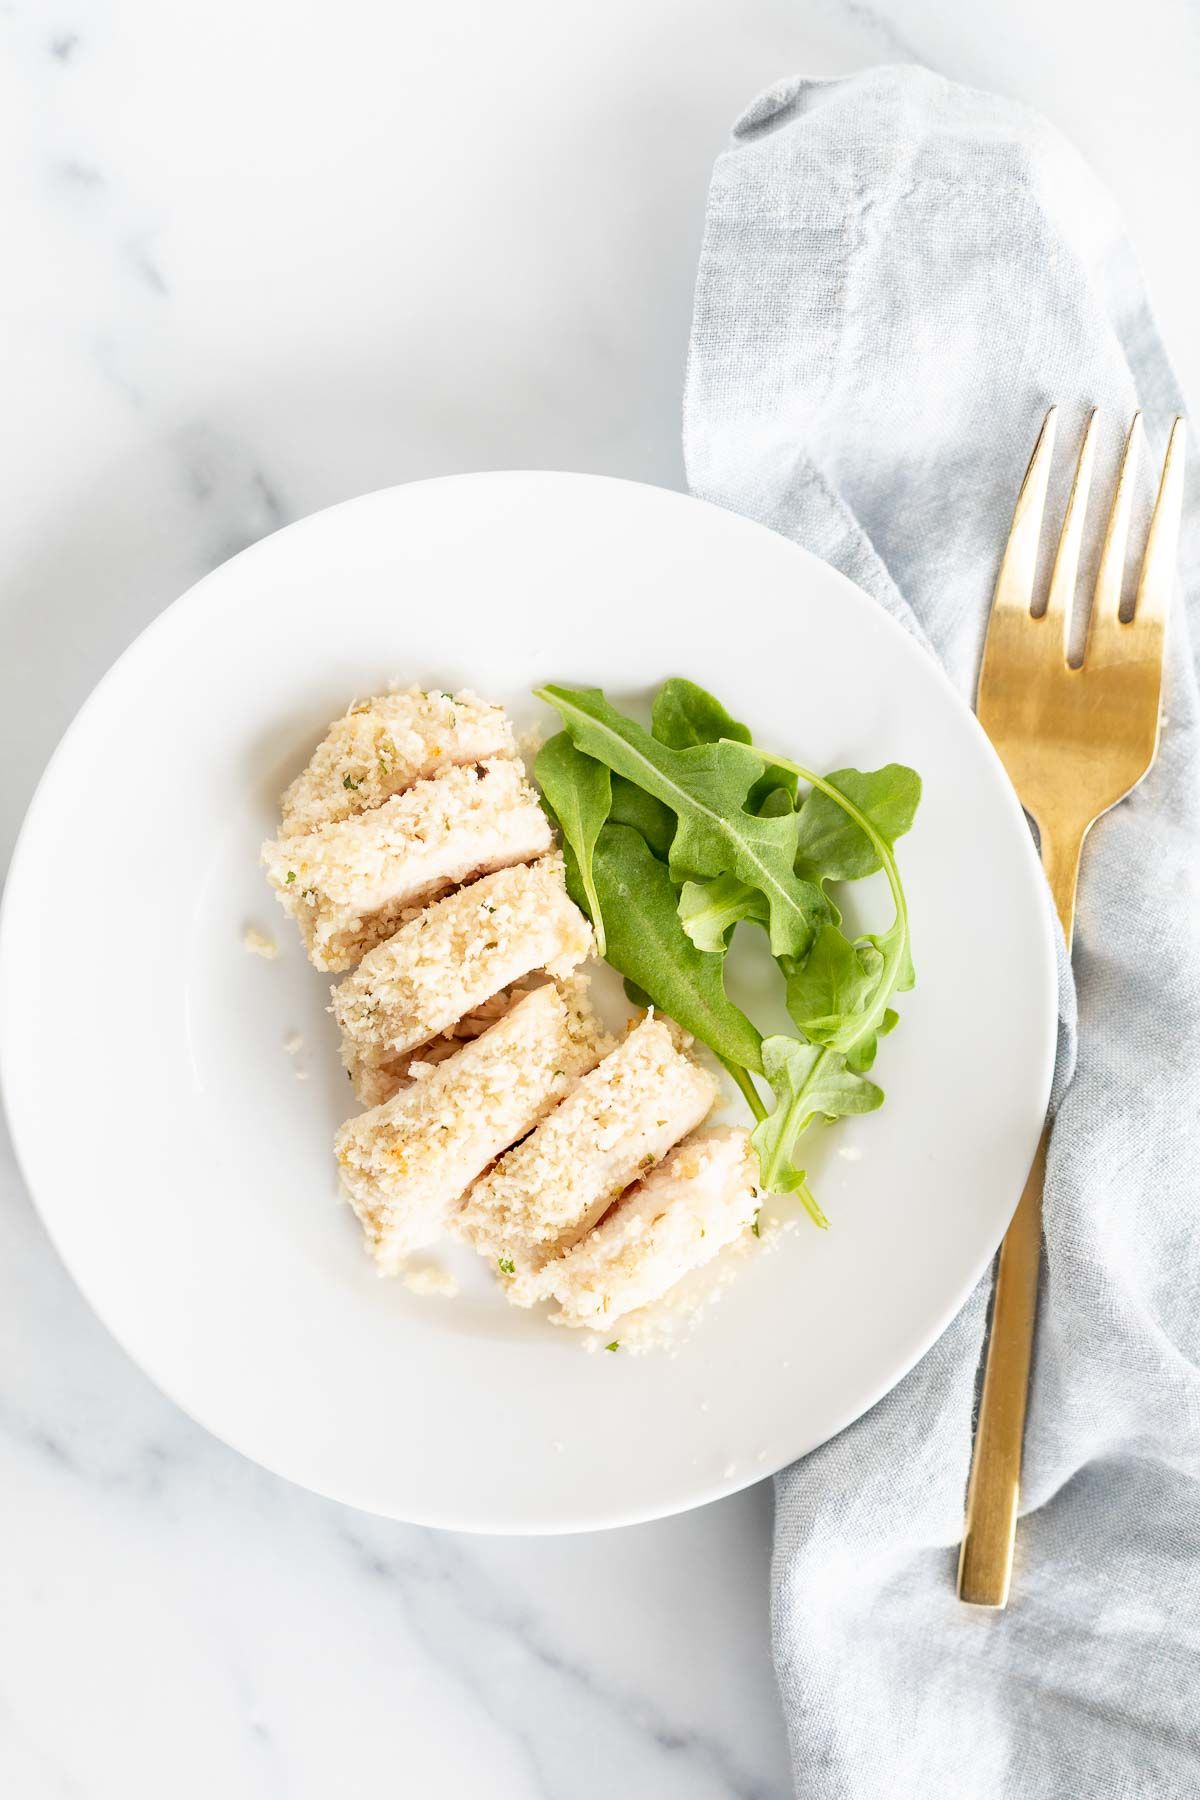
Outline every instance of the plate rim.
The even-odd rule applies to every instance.
[[[973,1265],[970,1275],[919,1338],[916,1350],[860,1401],[853,1402],[826,1433],[776,1461],[739,1476],[698,1482],[685,1500],[608,1510],[599,1517],[576,1512],[547,1523],[490,1523],[485,1513],[452,1515],[448,1510],[379,1511],[328,1483],[301,1481],[209,1421],[203,1409],[185,1401],[132,1350],[89,1288],[41,1203],[28,1171],[22,1125],[13,1105],[16,1030],[11,1019],[14,896],[25,884],[29,845],[42,812],[52,803],[56,770],[119,670],[148,652],[159,632],[174,629],[203,603],[203,591],[234,564],[261,557],[283,535],[299,534],[335,513],[348,513],[420,490],[487,483],[567,483],[635,489],[711,514],[774,540],[836,582],[854,606],[868,610],[889,631],[924,653],[929,669],[984,750],[984,761],[1025,847],[1017,858],[1031,887],[1041,891],[1038,990],[1044,1009],[1041,1061],[1037,1073],[1041,1116],[1048,1111],[1057,1051],[1057,942],[1041,862],[1021,804],[999,757],[973,711],[930,648],[892,612],[849,577],[811,550],[756,520],[689,493],[632,478],[574,470],[513,468],[462,472],[396,483],[332,502],[256,540],[205,573],[151,618],[104,670],[67,724],[38,778],[18,830],[0,898],[0,1099],[20,1176],[35,1213],[77,1291],[131,1364],[189,1419],[240,1456],[279,1479],[369,1515],[421,1526],[487,1536],[559,1536],[619,1528],[675,1516],[753,1487],[824,1445],[862,1418],[903,1381],[945,1333],[966,1304],[994,1258],[1012,1214]],[[1031,1165],[1040,1125],[1028,1145]]]

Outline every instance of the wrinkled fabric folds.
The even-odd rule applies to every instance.
[[[1072,979],[1064,964],[1058,1093],[1045,1196],[1046,1241],[1013,1599],[1003,1614],[962,1607],[953,1588],[990,1276],[914,1371],[861,1421],[778,1477],[773,1583],[774,1648],[799,1794],[827,1800],[880,1796],[1147,1799],[1200,1793],[1200,752],[1194,643],[1200,630],[1200,520],[1188,485],[1159,760],[1142,786],[1094,828],[1084,857]],[[685,400],[684,443],[692,491],[795,539],[849,575],[926,642],[964,695],[971,696],[998,558],[1036,430],[1051,401],[1060,408],[1053,516],[1087,410],[1099,406],[1102,443],[1088,537],[1095,540],[1124,428],[1140,404],[1149,430],[1138,504],[1147,511],[1172,414],[1183,409],[1122,224],[1089,170],[1047,124],[1010,102],[955,86],[923,70],[893,67],[834,82],[785,81],[754,102],[713,172],[699,274]]]

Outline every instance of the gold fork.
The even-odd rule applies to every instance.
[[[1082,665],[1067,662],[1072,612],[1094,448],[1095,412],[1084,433],[1060,535],[1045,610],[1034,616],[1035,575],[1055,430],[1053,407],[1043,423],[1020,493],[996,585],[978,687],[977,713],[1039,834],[1042,860],[1069,951],[1072,940],[1078,872],[1083,843],[1094,821],[1128,794],[1152,766],[1158,743],[1164,638],[1174,575],[1183,483],[1184,423],[1177,417],[1171,431],[1130,619],[1120,615],[1131,508],[1142,430],[1136,414],[1126,441],[1103,542]],[[1016,1526],[1023,1431],[1036,1307],[1048,1124],[1000,1253],[958,1572],[958,1594],[964,1602],[998,1608],[1007,1603]]]

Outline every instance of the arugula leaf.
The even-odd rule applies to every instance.
[[[896,953],[896,970],[892,991],[900,992],[909,991],[915,986],[916,976],[911,954],[911,948],[906,918],[901,918],[900,913],[885,933],[869,935],[866,940],[887,957]]]
[[[830,795],[814,787],[798,811],[797,871],[813,880],[829,879],[856,880],[879,870],[883,864],[879,851],[864,831]],[[826,783],[840,792],[871,822],[880,838],[889,846],[910,829],[921,795],[921,778],[905,765],[890,764],[876,771],[839,770],[825,777]]]
[[[859,1072],[869,1070],[875,1059],[878,1037],[888,1034],[898,1021],[898,1014],[886,1004],[893,993],[911,989],[915,982],[906,917],[898,911],[896,919],[885,933],[867,936],[856,948],[860,958],[875,954],[881,958],[878,980],[860,1015],[846,1020],[837,1035],[828,1041],[846,1053],[848,1066]]]
[[[684,931],[699,950],[722,953],[728,946],[734,925],[746,918],[763,925],[769,923],[766,902],[759,891],[731,875],[722,875],[704,882],[685,881],[679,898],[678,913]]]
[[[847,1066],[845,1057],[834,1050],[781,1035],[767,1038],[762,1045],[763,1068],[776,1098],[775,1108],[752,1132],[752,1142],[759,1156],[763,1189],[776,1192],[796,1191],[804,1179],[791,1162],[796,1139],[816,1117],[830,1119],[872,1111],[883,1103],[883,1091]]]
[[[843,1039],[851,1040],[860,1035],[861,1017],[877,990],[886,958],[871,942],[855,946],[834,925],[822,926],[804,963],[785,969],[787,1009],[794,1022],[811,1042],[841,1049]]]
[[[714,951],[728,948],[734,925],[745,918],[767,927],[770,917],[762,894],[733,875],[721,875],[703,882],[685,881],[678,908],[685,932],[700,949]],[[785,817],[793,811],[797,779],[788,772],[767,769],[747,794],[747,809],[764,817]],[[714,729],[719,717],[730,718],[710,694],[704,696],[711,704],[709,726]],[[730,720],[737,730],[744,729]]]
[[[657,856],[666,862],[676,828],[675,817],[667,806],[621,776],[613,776],[611,780],[611,807],[609,817],[613,823],[628,825],[640,833]]]
[[[718,742],[723,738],[750,744],[752,735],[748,727],[733,718],[711,693],[688,680],[676,677],[664,683],[653,703],[651,728],[653,737],[669,748],[681,750],[697,745]]]
[[[676,909],[676,893],[666,867],[654,857],[643,839],[629,827],[607,823],[600,831],[593,858],[594,878],[608,926],[607,960],[655,1005],[726,1061],[756,1072],[762,1070],[761,1035],[747,1017],[726,996],[723,985],[723,956],[699,951],[683,933]],[[581,874],[573,856],[567,858],[568,886],[577,898]]]
[[[534,764],[534,774],[567,842],[574,854],[595,935],[597,954],[605,956],[605,925],[593,877],[593,852],[599,832],[609,813],[611,801],[611,780],[608,768],[579,752],[566,732],[560,732],[543,744]]]
[[[574,897],[607,924],[608,960],[626,976],[626,990],[636,1002],[656,1005],[713,1049],[739,1087],[756,1122],[753,1134],[765,1189],[796,1194],[819,1226],[827,1224],[794,1157],[797,1140],[814,1120],[874,1110],[883,1092],[867,1079],[879,1042],[898,1022],[891,996],[913,984],[907,908],[892,843],[910,827],[920,795],[920,778],[899,764],[872,771],[840,770],[827,777],[753,745],[746,727],[697,684],[673,678],[654,701],[652,734],[620,715],[597,689],[544,688],[537,691],[561,713],[571,753],[554,750],[550,783],[562,805],[568,884]],[[763,1038],[723,991],[724,956],[738,922],[765,925],[786,985],[787,1006],[801,1036]],[[886,876],[895,910],[887,930],[851,941],[825,885],[879,871]],[[751,1076],[765,1073],[776,1103],[770,1114]],[[800,781],[812,785],[798,809],[795,801]],[[606,792],[595,779],[600,766],[609,773]]]
[[[836,788],[832,781],[785,759],[768,754],[766,760],[790,768],[844,811],[868,845],[886,877],[892,895],[894,914],[892,925],[882,934],[867,937],[863,941],[877,949],[884,958],[877,989],[854,1036],[856,1044],[879,1030],[888,1010],[887,1004],[892,994],[912,987],[916,981],[911,955],[907,905],[892,847],[869,814],[860,810],[844,787]],[[901,770],[901,774],[919,787],[919,779],[912,770]],[[875,781],[875,776],[861,778],[865,781]]]
[[[748,727],[734,718],[710,692],[683,678],[668,679],[659,692],[652,709],[652,735],[661,743],[675,749],[684,749],[699,744],[719,742],[723,739],[752,743],[752,735]],[[796,777],[787,771],[767,769],[751,787],[746,799],[747,810],[767,816],[778,816],[793,810],[797,787]],[[769,800],[774,802],[769,808],[763,803]]]
[[[788,777],[781,783],[774,781],[774,772],[770,768],[751,789],[747,798],[750,809],[765,817],[784,816],[794,811],[797,785],[795,776]]]
[[[613,709],[600,690],[548,685],[536,693],[557,708],[577,748],[644,789],[676,813],[677,827],[670,851],[671,873],[678,879],[733,874],[763,894],[767,904],[773,954],[803,955],[819,926],[830,917],[830,905],[816,884],[795,874],[798,815],[762,818],[744,810],[748,792],[764,773],[764,760],[750,746],[729,740],[674,751]]]
[[[886,1008],[877,1029],[860,1039],[846,1052],[847,1066],[857,1073],[867,1073],[873,1065],[879,1038],[887,1035],[899,1022],[899,1014],[891,1008]]]

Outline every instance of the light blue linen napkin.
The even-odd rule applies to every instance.
[[[1003,1614],[962,1607],[954,1580],[990,1279],[918,1367],[863,1420],[778,1477],[773,1639],[799,1794],[829,1800],[887,1795],[942,1800],[1196,1796],[1200,1788],[1200,756],[1195,661],[1200,517],[1188,501],[1182,543],[1183,595],[1173,618],[1162,752],[1147,781],[1094,829],[1085,853],[1074,962],[1078,1009],[1065,971],[1057,1111],[1046,1186],[1045,1257],[1013,1599]],[[685,449],[692,490],[794,538],[845,571],[924,638],[964,695],[971,696],[997,562],[1032,441],[1049,402],[1060,404],[1060,443],[1099,405],[1110,467],[1096,473],[1100,497],[1134,405],[1145,407],[1156,467],[1179,399],[1128,243],[1108,200],[1070,147],[1024,109],[912,68],[886,68],[834,83],[788,80],[757,100],[713,174],[697,290],[685,406]]]

